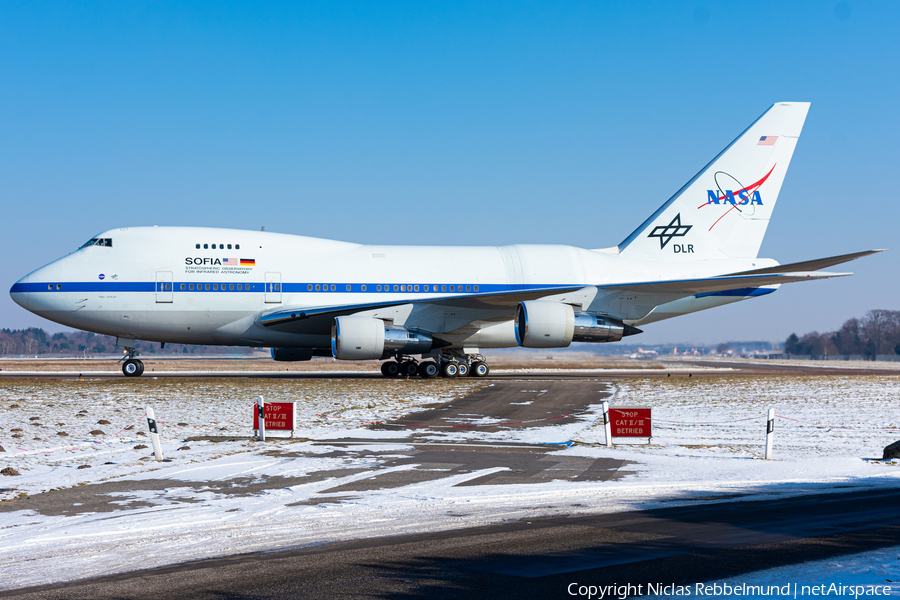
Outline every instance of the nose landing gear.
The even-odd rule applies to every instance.
[[[125,354],[121,360],[119,361],[122,366],[123,374],[127,377],[137,377],[142,375],[144,371],[144,366],[143,362],[136,358],[139,354],[134,347],[126,347]]]

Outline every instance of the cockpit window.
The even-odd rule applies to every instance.
[[[112,238],[93,238],[81,246],[79,249],[84,248],[90,246],[99,246],[112,247]]]

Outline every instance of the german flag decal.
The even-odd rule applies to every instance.
[[[249,259],[241,258],[240,261],[240,265],[243,266],[255,266],[255,259]]]

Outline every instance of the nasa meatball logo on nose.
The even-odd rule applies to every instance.
[[[105,275],[103,274],[99,274],[98,277],[100,280],[104,280],[105,279]]]

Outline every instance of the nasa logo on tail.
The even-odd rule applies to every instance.
[[[724,205],[729,207],[722,214],[710,227],[710,231],[728,214],[734,210],[746,217],[752,217],[755,213],[756,206],[763,206],[763,200],[759,188],[769,177],[775,169],[775,164],[769,172],[756,182],[746,186],[742,185],[736,177],[722,171],[717,171],[714,175],[716,190],[707,190],[707,201],[700,205],[698,209],[711,205]],[[738,189],[726,189],[730,187]]]
[[[668,225],[656,226],[647,237],[654,238],[659,238],[661,251],[675,237],[684,237],[691,229],[693,225],[682,225],[680,212],[678,213]],[[680,244],[673,244],[673,252],[678,253],[693,253],[693,244],[684,245]]]

